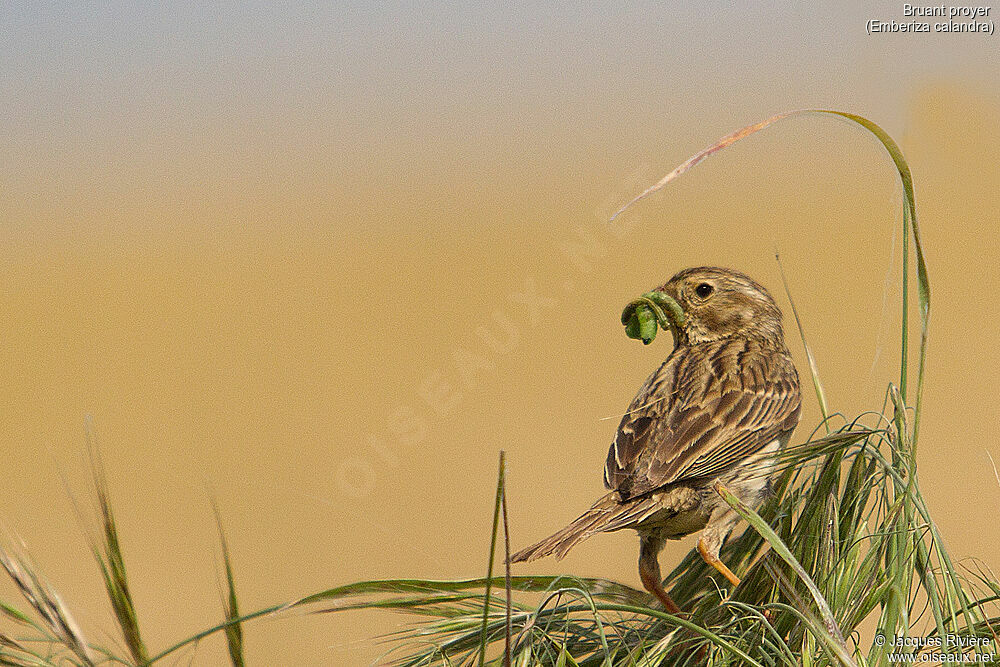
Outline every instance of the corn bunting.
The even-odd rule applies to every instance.
[[[560,559],[575,545],[596,533],[634,528],[640,536],[639,572],[642,583],[672,614],[681,612],[663,587],[657,556],[666,542],[702,530],[697,546],[701,557],[737,587],[740,579],[719,559],[719,549],[740,518],[712,487],[718,480],[749,506],[757,508],[765,497],[775,470],[774,457],[786,444],[800,417],[799,379],[783,337],[780,310],[766,289],[741,272],[722,268],[700,267],[683,270],[649,294],[664,305],[665,320],[674,335],[675,345],[667,359],[647,379],[622,418],[604,468],[604,484],[611,491],[567,527],[512,556],[511,562],[530,561],[553,553]]]

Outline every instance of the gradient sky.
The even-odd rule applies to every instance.
[[[697,118],[701,127],[724,129],[766,113],[800,105],[839,104],[873,116],[899,134],[905,102],[917,82],[938,80],[996,81],[997,39],[981,35],[865,35],[866,18],[900,19],[901,5],[893,3],[758,3],[737,8],[728,2],[631,4],[627,7],[574,3],[485,8],[466,3],[287,3],[279,7],[238,3],[209,7],[202,3],[7,3],[0,11],[0,122],[3,126],[0,204],[8,223],[30,234],[139,229],[143,233],[192,222],[278,227],[304,224],[298,202],[311,198],[323,212],[323,226],[344,226],[364,215],[364,196],[384,196],[383,182],[412,183],[453,175],[451,167],[472,178],[488,178],[485,164],[523,159],[565,161],[586,145],[622,160],[651,136],[670,141]],[[65,220],[71,211],[80,227]]]

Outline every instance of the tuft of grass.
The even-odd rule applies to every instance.
[[[777,667],[879,666],[888,664],[886,650],[863,631],[873,626],[884,636],[987,637],[996,651],[1000,621],[1000,581],[978,562],[956,568],[920,491],[916,458],[930,310],[930,286],[919,233],[911,173],[898,147],[881,128],[860,116],[828,110],[786,112],[733,133],[687,160],[625,207],[653,193],[706,158],[741,139],[795,114],[817,114],[844,119],[871,132],[889,152],[903,188],[903,311],[899,383],[888,383],[882,408],[852,417],[830,412],[798,312],[793,309],[824,418],[805,441],[784,450],[776,463],[777,480],[773,496],[755,513],[719,485],[717,492],[748,521],[749,528],[726,543],[720,556],[743,580],[734,591],[692,550],[666,578],[665,585],[686,614],[678,617],[660,610],[649,594],[614,581],[570,576],[510,576],[492,576],[501,521],[508,555],[504,454],[500,458],[487,576],[481,579],[445,581],[410,579],[365,581],[323,590],[308,596],[240,615],[230,550],[216,510],[226,578],[223,621],[150,656],[140,631],[103,470],[91,444],[101,538],[91,544],[126,648],[122,655],[87,643],[62,602],[32,563],[0,545],[0,564],[27,600],[31,614],[0,600],[0,665],[153,665],[218,633],[225,636],[233,666],[244,665],[244,624],[295,610],[320,613],[379,608],[411,614],[418,622],[386,637],[393,645],[391,661],[398,665],[474,665],[626,667],[683,667],[689,665]],[[912,241],[921,332],[914,398],[910,403],[909,343],[910,245]],[[905,648],[918,663],[929,657],[926,644]],[[964,649],[947,645],[938,649],[958,661]]]
[[[0,548],[0,564],[25,599],[40,619],[40,623],[6,603],[0,603],[0,611],[5,618],[14,622],[16,626],[30,630],[34,636],[27,638],[16,638],[0,632],[0,665],[48,665],[63,661],[84,667],[95,666],[94,652],[87,643],[80,629],[56,592],[41,576],[27,557],[4,544]]]

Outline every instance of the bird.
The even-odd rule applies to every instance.
[[[758,508],[768,494],[777,470],[776,457],[788,442],[799,420],[801,404],[798,374],[784,339],[781,311],[768,291],[744,273],[732,269],[702,266],[682,270],[645,296],[669,306],[658,314],[673,334],[674,346],[668,357],[645,381],[622,418],[604,465],[604,486],[610,491],[561,531],[512,555],[510,562],[528,562],[553,554],[559,559],[580,542],[596,534],[627,529],[637,530],[640,542],[638,567],[641,584],[672,614],[683,613],[664,588],[659,566],[659,555],[666,542],[701,531],[696,547],[703,559],[737,588],[741,580],[719,559],[721,546],[741,518],[714,489],[719,482],[750,507]]]

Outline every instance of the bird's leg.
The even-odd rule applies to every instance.
[[[639,574],[644,588],[658,598],[668,612],[675,615],[683,614],[681,610],[667,593],[663,586],[658,561],[658,554],[663,545],[663,541],[649,537],[641,537],[639,564]]]
[[[698,542],[698,551],[704,561],[723,575],[737,588],[740,584],[740,579],[723,563],[719,557],[719,550],[721,545],[721,541],[712,540],[710,536],[707,540],[705,536],[701,536]]]

